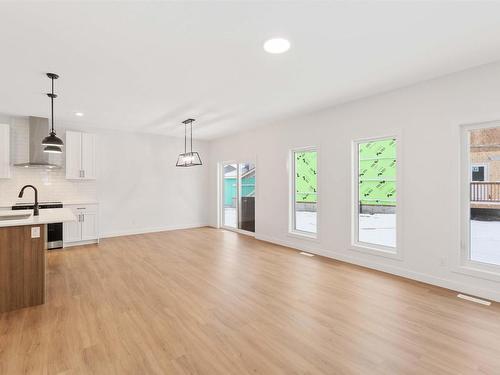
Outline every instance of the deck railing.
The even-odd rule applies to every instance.
[[[470,202],[500,202],[500,182],[470,182]]]

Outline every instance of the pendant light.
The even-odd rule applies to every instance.
[[[185,130],[184,141],[184,153],[180,153],[176,165],[178,167],[189,167],[193,166],[202,165],[201,159],[198,152],[193,152],[192,143],[192,124],[196,119],[188,119],[183,121],[184,126]],[[188,124],[190,127],[190,152],[187,152],[187,128]]]
[[[48,136],[42,140],[42,145],[46,146],[43,151],[49,153],[63,153],[61,148],[64,144],[62,140],[56,136],[56,133],[54,129],[54,99],[58,97],[54,92],[54,80],[59,78],[58,74],[52,73],[47,73],[47,77],[51,79],[51,86],[52,88],[51,93],[47,93],[47,95],[51,100],[51,130]]]

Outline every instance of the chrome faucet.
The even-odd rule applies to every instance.
[[[34,206],[34,210],[33,215],[38,217],[39,213],[38,194],[36,187],[35,187],[32,185],[26,185],[24,186],[23,186],[18,196],[18,198],[22,198],[25,188],[30,187],[34,190],[35,197]]]

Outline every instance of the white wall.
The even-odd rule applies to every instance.
[[[97,132],[98,188],[98,199],[100,203],[100,231],[103,236],[117,235],[207,225],[207,191],[208,169],[206,165],[188,168],[175,167],[178,154],[183,150],[184,140],[179,138],[133,133],[110,131]],[[208,162],[207,144],[203,142],[194,142],[193,148],[199,152],[203,162]]]
[[[215,141],[210,144],[210,223],[217,226],[217,163],[224,160],[252,158],[257,160],[256,238],[278,243],[396,274],[500,301],[500,283],[455,272],[454,262],[460,249],[459,153],[460,149],[460,124],[500,119],[500,64],[492,64],[392,92],[353,102]],[[351,140],[359,138],[388,135],[401,133],[402,161],[402,191],[397,192],[403,201],[402,251],[404,260],[389,259],[350,250],[351,184]],[[318,241],[297,239],[288,235],[288,181],[287,162],[289,149],[304,146],[319,146],[320,237]]]

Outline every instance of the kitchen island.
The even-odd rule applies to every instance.
[[[45,303],[46,291],[46,224],[63,222],[76,221],[75,215],[67,208],[41,209],[38,216],[33,215],[33,210],[0,211],[0,313]]]

